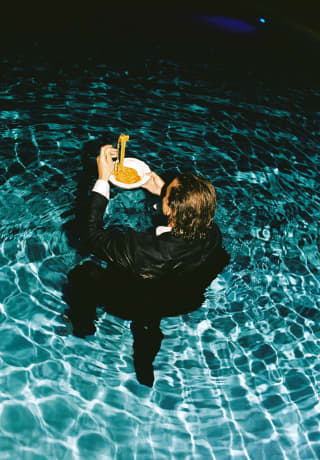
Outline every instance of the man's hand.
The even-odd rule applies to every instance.
[[[114,169],[114,163],[112,159],[117,157],[118,153],[117,149],[112,147],[112,145],[105,145],[100,148],[100,153],[97,157],[98,179],[108,181]]]
[[[143,185],[141,187],[156,195],[160,196],[162,188],[165,182],[162,178],[152,171],[152,172],[146,174],[149,176],[149,180]]]

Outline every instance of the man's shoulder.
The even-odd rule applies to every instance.
[[[213,222],[212,226],[209,232],[209,238],[212,240],[220,242],[222,241],[222,234],[220,229],[217,223],[215,222]]]
[[[155,229],[156,228],[152,227],[142,231],[138,231],[132,228],[128,228],[127,230],[127,234],[129,238],[133,240],[141,243],[141,244],[153,241],[157,239]]]

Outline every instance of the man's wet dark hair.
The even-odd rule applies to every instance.
[[[168,198],[168,205],[172,212],[172,219],[174,223],[172,230],[173,235],[187,240],[206,239],[213,224],[213,219],[216,208],[216,194],[213,185],[201,175],[193,174],[182,174],[177,176],[178,183],[170,189],[170,194]]]

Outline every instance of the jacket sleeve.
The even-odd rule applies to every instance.
[[[103,217],[108,201],[104,196],[93,191],[92,194],[89,206],[88,219],[86,237],[86,243],[90,251],[99,258],[123,268],[132,270],[133,266],[130,248],[130,242],[129,231],[124,233],[117,229],[103,227]]]

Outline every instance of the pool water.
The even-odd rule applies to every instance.
[[[186,62],[180,58],[145,56],[141,67],[112,66],[102,59],[51,65],[44,56],[28,62],[22,53],[1,58],[0,193],[1,208],[0,293],[0,459],[46,460],[51,459],[232,459],[307,460],[320,458],[320,332],[319,225],[320,211],[319,150],[320,92],[315,77],[306,82],[303,68],[294,76],[268,68],[268,72],[260,72],[253,61],[237,72],[226,58],[211,52],[212,61]],[[97,150],[83,154],[85,146],[116,141],[120,133],[130,134],[127,155],[139,157],[161,175],[168,170],[201,172],[215,184],[218,197],[216,220],[223,233],[225,246],[232,256],[231,264],[209,285],[203,306],[191,314],[162,320],[163,342],[155,363],[155,380],[153,389],[138,383],[133,369],[131,323],[100,312],[95,335],[84,340],[71,335],[62,318],[66,305],[61,295],[67,272],[83,259],[74,219],[86,186],[89,190],[96,178],[92,168]],[[125,191],[113,188],[109,211],[110,220],[144,230],[151,223],[143,190]]]

